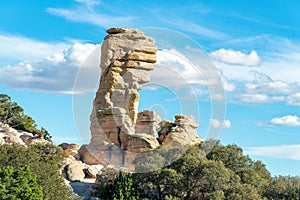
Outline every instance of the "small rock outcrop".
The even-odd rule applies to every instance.
[[[160,142],[165,144],[167,145],[178,146],[183,145],[196,144],[200,142],[196,129],[197,127],[198,129],[198,124],[197,124],[192,116],[176,115],[175,118],[175,123],[166,123],[165,126],[167,128],[171,127],[166,125],[170,125],[169,124],[176,128],[172,129],[172,128],[167,131],[164,132],[163,139],[160,139]],[[160,135],[162,135],[162,132],[160,132]]]
[[[45,140],[45,139],[33,136],[33,134],[25,131],[17,130],[1,122],[0,123],[0,145],[5,144],[11,144],[15,143],[26,146],[31,145],[33,145],[37,143],[49,143],[49,141]]]
[[[91,123],[90,127],[92,136],[90,144],[82,146],[78,152],[81,160],[88,164],[97,164],[123,166],[133,169],[134,153],[138,153],[155,149],[162,144],[178,145],[195,144],[200,142],[195,128],[199,127],[191,116],[176,115],[175,122],[161,121],[160,116],[153,111],[147,110],[138,112],[139,96],[138,91],[142,89],[142,85],[150,81],[151,73],[155,67],[157,49],[154,39],[144,35],[143,31],[127,28],[113,28],[106,31],[109,34],[106,36],[102,45],[101,56],[101,75],[99,88],[93,103],[93,109],[90,118]]]
[[[75,144],[61,143],[63,144],[57,145],[62,148],[67,156],[71,156],[77,159],[79,159],[78,151],[80,146],[81,145]]]

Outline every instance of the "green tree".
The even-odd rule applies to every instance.
[[[257,190],[253,185],[238,183],[234,183],[236,184],[231,184],[225,192],[225,199],[228,200],[261,200],[263,199],[261,195],[257,193],[259,192]]]
[[[6,144],[4,145],[0,145],[0,167],[11,166],[17,169],[22,167],[29,166],[31,171],[36,177],[39,184],[43,189],[43,198],[51,200],[62,199],[71,199],[72,194],[69,188],[65,184],[62,177],[59,173],[60,168],[60,164],[64,156],[62,149],[51,144],[39,144],[30,146],[27,148],[21,145],[15,144],[10,145]]]
[[[296,200],[300,199],[300,178],[296,176],[297,177],[287,176],[278,176],[274,177],[271,183],[265,192],[265,197],[270,200]]]
[[[1,169],[0,170],[0,198],[4,200],[41,200],[43,199],[43,195],[42,188],[38,183],[36,179],[36,176],[30,171],[30,167],[29,166],[18,168],[20,169],[16,170],[12,167],[8,166]]]
[[[112,181],[111,182],[107,182],[101,190],[100,193],[100,197],[101,199],[112,200],[138,200],[139,198],[139,194],[135,188],[134,189],[134,185],[133,180],[129,174],[122,173],[120,172],[118,176]]]
[[[148,173],[138,174],[133,174],[133,179],[140,193],[140,197],[146,199],[156,199],[160,200],[169,199],[184,199],[188,200],[193,199],[229,199],[263,199],[262,195],[269,184],[271,176],[262,163],[258,161],[254,162],[249,157],[244,155],[241,149],[235,145],[222,146],[217,141],[208,141],[198,146],[192,146],[180,152],[182,156],[174,162],[159,169]],[[165,151],[160,151],[153,153],[151,157],[136,158],[137,169],[145,169],[165,164],[165,157],[174,153],[167,153],[172,149],[165,149]],[[211,144],[216,145],[212,151],[206,155],[205,151],[206,147]]]
[[[36,122],[29,116],[25,114],[24,113],[24,109],[16,103],[11,101],[11,99],[8,95],[4,94],[0,94],[0,122],[2,122],[18,130],[21,130],[26,131],[31,133],[35,136],[46,139],[46,140],[51,141],[51,137],[47,130],[46,129],[42,127],[40,131],[37,127],[37,126]]]
[[[221,145],[217,143],[211,152],[207,154],[207,158],[211,160],[215,160],[220,161],[228,168],[234,172],[235,174],[239,176],[242,184],[247,184],[255,186],[256,190],[262,195],[265,190],[271,182],[272,178],[269,171],[265,167],[263,163],[259,161],[254,161],[247,156],[243,155],[243,150],[235,144],[231,144],[226,146]]]

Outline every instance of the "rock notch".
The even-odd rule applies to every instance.
[[[142,89],[142,84],[150,82],[151,73],[155,67],[157,47],[153,38],[144,35],[142,31],[126,28],[114,28],[107,30],[108,35],[106,36],[102,45],[101,54],[101,75],[99,88],[93,103],[93,109],[90,118],[91,122],[90,126],[92,137],[89,145],[82,146],[79,151],[80,158],[87,164],[98,164],[124,166],[131,165],[134,158],[128,152],[135,153],[155,149],[162,143],[177,145],[195,144],[199,142],[198,136],[196,131],[197,125],[191,117],[181,115],[177,115],[174,123],[161,122],[160,117],[153,111],[146,110],[138,112],[139,95],[138,91]],[[159,139],[155,136],[159,134]]]

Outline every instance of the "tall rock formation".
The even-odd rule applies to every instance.
[[[169,128],[167,132],[165,131],[159,142],[156,136],[161,127],[161,118],[153,111],[142,111],[138,113],[139,94],[138,91],[142,88],[142,84],[149,82],[151,73],[155,66],[157,48],[154,40],[150,37],[144,35],[142,31],[126,28],[113,28],[106,31],[109,34],[106,36],[102,45],[101,56],[101,72],[100,85],[93,103],[93,109],[90,117],[91,123],[90,127],[92,136],[90,144],[81,147],[79,151],[79,155],[84,162],[90,164],[102,164],[106,165],[111,164],[121,166],[130,165],[134,157],[130,153],[138,153],[142,151],[155,149],[162,143],[167,142],[176,145],[191,143],[197,143],[198,137],[194,129],[198,126],[194,124],[194,121],[190,122],[190,118],[182,116],[177,117],[173,127],[180,126],[176,129]],[[183,142],[191,129],[193,129],[192,135],[188,140]],[[177,140],[173,138],[178,136],[182,139]],[[180,125],[180,121],[185,122]]]

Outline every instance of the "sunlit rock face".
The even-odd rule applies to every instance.
[[[168,128],[166,123],[161,121],[160,117],[153,111],[145,110],[138,113],[139,95],[138,91],[142,89],[142,85],[150,81],[151,73],[155,67],[157,49],[154,39],[144,35],[143,31],[127,28],[114,28],[107,30],[108,35],[104,39],[101,52],[101,75],[99,88],[93,103],[93,109],[90,118],[91,123],[90,127],[92,137],[89,145],[83,145],[79,151],[80,159],[88,164],[96,164],[126,166],[131,166],[134,159],[134,153],[137,153],[158,148],[160,144],[164,143],[172,145],[179,145],[194,144],[199,142],[198,136],[196,131],[197,125],[191,117],[180,115],[176,116],[175,122]]]

